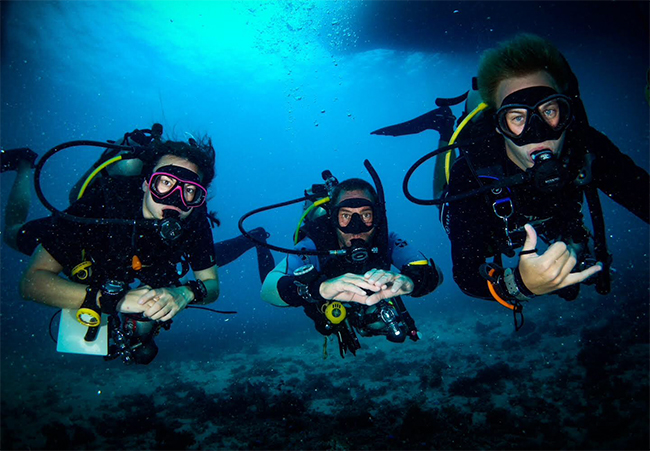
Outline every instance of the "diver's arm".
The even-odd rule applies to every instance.
[[[205,295],[198,299],[196,298],[197,292],[191,288],[190,284],[182,286],[150,289],[146,292],[138,299],[137,303],[145,309],[143,312],[146,317],[152,320],[161,321],[166,321],[170,320],[190,304],[199,304],[203,305],[215,302],[219,295],[219,284],[216,269],[216,264],[211,267],[194,272],[196,279],[204,283],[205,291]]]
[[[463,233],[463,229],[457,230],[458,226],[450,226],[450,233],[452,261],[452,272],[454,280],[463,293],[469,296],[489,300],[493,300],[485,280],[481,275],[480,268],[487,260],[485,238],[480,234],[475,234],[470,232],[470,228],[465,229],[465,233]],[[450,222],[453,224],[454,220]]]
[[[21,296],[27,300],[32,300],[49,306],[66,309],[77,309],[81,307],[86,297],[88,286],[70,281],[59,276],[59,273],[63,270],[63,266],[40,244],[35,252],[29,265],[21,279],[19,288]],[[152,304],[138,305],[138,299],[147,289],[140,288],[128,291],[123,298],[117,305],[117,311],[125,313],[141,313]],[[96,302],[101,306],[101,294],[97,294]]]
[[[305,301],[298,293],[298,288],[295,282],[294,271],[304,265],[311,264],[318,269],[318,260],[316,256],[309,256],[306,262],[301,256],[293,254],[288,254],[266,277],[263,283],[260,295],[263,300],[268,303],[279,307],[302,306]],[[295,250],[308,251],[315,251],[316,247],[313,241],[306,237],[293,247]]]
[[[201,280],[204,284],[207,291],[207,295],[204,298],[199,304],[209,304],[215,302],[218,298],[220,294],[220,287],[217,269],[216,265],[211,267],[203,270],[193,272],[197,280]]]
[[[280,283],[280,279],[284,277],[293,277],[287,275],[288,269],[288,259],[285,258],[268,274],[263,282],[260,295],[263,300],[268,303],[280,307],[289,307],[290,305],[282,299],[278,289],[278,284]]]
[[[480,269],[487,259],[494,256],[489,249],[493,243],[494,223],[491,219],[495,215],[486,206],[486,202],[482,196],[477,196],[450,204],[448,208],[448,233],[451,244],[452,272],[454,280],[460,289],[469,296],[483,299],[492,300],[486,281],[480,274]],[[473,178],[465,162],[460,160],[453,168],[449,194],[454,195],[464,193],[476,188],[475,184],[471,183]]]
[[[82,305],[86,295],[86,286],[62,278],[58,275],[64,268],[43,246],[39,245],[21,279],[19,288],[22,298],[58,308],[77,309]]]
[[[582,282],[602,269],[602,265],[597,264],[578,272],[572,272],[577,262],[575,252],[563,242],[559,241],[555,242],[541,255],[536,252],[537,234],[532,225],[528,224],[524,226],[527,234],[518,265],[518,269],[521,279],[521,284],[517,283],[519,292],[527,291],[535,295],[541,295],[553,292],[562,288]],[[502,288],[499,294],[506,297],[509,293]]]
[[[410,279],[413,283],[413,288],[408,294],[413,297],[422,297],[432,292],[443,283],[443,276],[442,272],[432,259],[427,259],[422,252],[419,251],[407,241],[402,239],[395,233],[391,232],[389,236],[392,263],[395,267],[400,269],[400,273]]]
[[[603,134],[594,129],[590,129],[594,149],[595,159],[592,165],[592,176],[597,187],[619,204],[647,223],[649,222],[650,210],[650,179],[647,171],[636,165],[630,157],[624,154]]]

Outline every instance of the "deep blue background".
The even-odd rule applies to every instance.
[[[216,178],[209,207],[218,211],[223,226],[215,231],[215,241],[237,236],[237,219],[252,208],[300,196],[303,189],[320,180],[320,172],[328,168],[340,179],[366,175],[361,162],[368,157],[381,176],[386,190],[391,228],[411,240],[442,267],[448,279],[444,286],[428,298],[410,303],[413,316],[420,322],[453,311],[476,317],[497,307],[464,297],[452,282],[448,240],[437,220],[437,210],[408,203],[400,191],[405,170],[418,158],[435,147],[438,137],[435,132],[400,138],[369,136],[370,130],[412,118],[433,108],[436,96],[451,97],[467,90],[482,51],[519,32],[534,32],[553,41],[568,58],[580,81],[582,94],[592,125],[605,133],[640,165],[648,169],[649,116],[644,91],[649,63],[647,2],[104,2],[2,2],[2,147],[29,146],[41,155],[56,144],[75,139],[114,140],[125,132],[161,121],[169,138],[186,139],[185,132],[211,135],[218,153]],[[222,294],[218,308],[239,310],[230,320],[204,312],[185,312],[159,340],[163,361],[181,351],[200,358],[221,349],[240,348],[278,337],[278,331],[297,330],[314,333],[300,311],[276,309],[260,301],[255,254],[251,252],[220,271]],[[56,354],[45,330],[53,310],[19,300],[16,285],[27,259],[2,245],[2,354],[38,355],[46,361]],[[615,305],[626,294],[626,284],[648,284],[648,226],[604,198],[611,250],[620,275],[613,294],[598,301]],[[75,149],[54,158],[42,181],[47,197],[64,207],[69,187],[97,157],[97,150]],[[288,245],[299,214],[298,206],[251,219],[248,226],[264,225],[276,244]],[[413,192],[427,196],[431,185],[426,168],[413,179]],[[3,207],[14,174],[1,175]],[[31,219],[47,214],[34,198]]]

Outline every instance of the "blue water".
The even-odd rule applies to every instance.
[[[41,155],[57,144],[76,139],[115,140],[128,131],[161,122],[169,139],[187,139],[186,133],[211,135],[217,151],[217,177],[211,188],[210,209],[217,211],[223,225],[214,232],[216,241],[238,236],[237,221],[246,212],[257,207],[298,197],[329,168],[338,178],[367,177],[362,161],[368,157],[381,177],[385,188],[391,229],[411,240],[441,267],[448,279],[436,293],[409,303],[411,313],[421,326],[454,318],[462,329],[474,329],[477,320],[511,328],[511,317],[497,306],[464,296],[452,282],[448,240],[437,219],[437,210],[408,203],[400,189],[405,172],[415,160],[436,147],[438,136],[434,131],[398,138],[371,136],[370,131],[415,117],[434,108],[435,97],[453,97],[467,90],[482,51],[518,32],[534,32],[553,41],[566,56],[578,78],[591,124],[603,132],[647,171],[649,164],[649,110],[644,95],[649,59],[647,2],[421,2],[319,1],[253,2],[89,2],[2,2],[1,142],[2,148],[29,146]],[[38,380],[50,373],[84,367],[92,377],[83,376],[70,387],[58,385],[46,391],[58,399],[108,368],[158,376],[183,362],[210,361],[231,353],[254,354],[271,342],[290,347],[317,334],[299,310],[276,309],[261,301],[254,251],[221,269],[221,309],[240,312],[231,318],[187,310],[158,340],[161,351],[153,368],[145,369],[57,354],[46,330],[53,310],[20,300],[16,285],[28,259],[2,245],[1,278],[2,384],[13,387],[23,376]],[[530,308],[528,319],[549,325],[577,315],[585,321],[579,327],[599,326],[621,327],[643,331],[634,351],[620,360],[629,366],[620,373],[642,377],[636,392],[647,395],[633,411],[648,423],[648,226],[607,198],[603,198],[609,241],[618,275],[612,294],[604,299],[587,288],[574,304],[548,300],[554,307]],[[60,207],[66,206],[68,189],[97,157],[99,151],[86,148],[64,152],[54,158],[42,181],[47,198]],[[265,226],[275,244],[288,245],[300,213],[299,205],[252,218],[247,227]],[[16,439],[21,430],[8,436],[3,424],[3,439],[8,447],[45,447],[43,438]],[[202,442],[198,438],[193,447],[278,447],[273,442]],[[576,426],[578,439],[563,446],[551,441],[549,447],[595,447],[599,442]],[[412,191],[424,198],[430,194],[429,168],[414,177]],[[624,433],[604,436],[601,446],[633,447],[638,441],[625,441]],[[437,447],[426,437],[418,442],[387,442],[386,448]],[[490,447],[503,442],[438,442],[438,447]],[[1,205],[5,205],[14,174],[1,175]],[[15,398],[3,391],[3,412],[16,407]],[[34,196],[30,219],[47,214]],[[635,315],[624,322],[614,321],[630,304]],[[20,409],[34,414],[49,405],[37,403]],[[542,355],[550,350],[532,343],[527,352]],[[374,447],[350,437],[348,448]],[[498,359],[512,363],[513,355],[500,348]],[[433,333],[443,343],[450,329],[441,328]],[[578,365],[577,352],[566,355],[570,365]],[[340,367],[354,374],[354,358]],[[283,447],[300,448],[300,443],[287,438]],[[530,442],[512,441],[508,447],[530,447]],[[575,329],[577,344],[586,338]]]

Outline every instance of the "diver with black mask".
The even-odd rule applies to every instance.
[[[419,333],[400,296],[420,297],[430,293],[442,283],[442,275],[432,260],[428,260],[397,235],[388,231],[382,190],[361,179],[350,179],[332,186],[325,201],[316,201],[317,210],[309,215],[297,238],[295,246],[267,277],[262,287],[261,298],[270,304],[281,307],[302,307],[307,315],[314,321],[317,331],[326,337],[333,335],[337,337],[341,358],[349,351],[354,355],[361,346],[357,336],[385,336],[389,341],[400,343],[409,338],[414,341],[419,340]],[[324,349],[326,355],[327,337]]]
[[[21,295],[26,299],[74,312],[79,323],[88,328],[87,333],[77,340],[65,340],[67,348],[61,352],[93,353],[112,358],[121,357],[125,363],[149,364],[158,353],[153,338],[161,328],[168,328],[173,318],[190,304],[207,304],[215,301],[220,294],[211,231],[206,208],[207,189],[214,176],[215,151],[210,142],[190,143],[159,140],[142,157],[143,165],[140,175],[102,177],[77,201],[62,213],[53,208],[53,218],[20,282]],[[105,353],[83,352],[98,340],[105,317],[108,322],[108,348]],[[50,155],[66,147],[62,145],[49,151],[37,165],[35,178],[37,191],[44,205],[52,207],[42,196],[39,180],[42,166]],[[181,280],[191,268],[195,277],[184,284]],[[108,145],[118,151],[129,149],[114,145]]]
[[[459,136],[460,156],[451,168],[446,196],[430,201],[414,198],[408,191],[408,179],[417,166],[443,149],[422,158],[408,173],[404,183],[405,194],[415,203],[444,206],[441,219],[451,241],[454,280],[468,296],[498,301],[514,313],[516,329],[522,326],[524,303],[536,296],[553,293],[567,300],[578,297],[580,283],[595,283],[597,293],[606,294],[610,291],[610,273],[611,257],[607,250],[602,210],[598,197],[599,190],[644,221],[648,222],[650,184],[647,171],[639,167],[604,135],[590,126],[580,97],[577,79],[563,56],[551,43],[536,36],[524,34],[483,53],[478,72],[478,88],[483,99],[482,112]],[[588,202],[593,232],[585,226],[582,210],[584,197]],[[517,259],[515,264],[504,262],[505,258]]]

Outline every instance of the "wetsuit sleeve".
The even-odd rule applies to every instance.
[[[207,216],[196,220],[193,225],[191,232],[191,238],[189,252],[189,261],[190,265],[194,271],[200,271],[214,266],[216,261],[212,233]]]
[[[397,269],[415,261],[426,260],[425,256],[408,242],[392,231],[389,235],[389,247],[391,250],[391,262]]]
[[[592,174],[593,180],[597,187],[616,202],[647,223],[649,222],[650,197],[650,182],[648,172],[636,165],[630,157],[624,154],[603,134],[594,129],[590,129],[590,138],[595,156],[592,166]]]
[[[17,247],[20,252],[26,255],[31,256],[40,243],[45,240],[47,235],[52,233],[54,222],[54,216],[48,216],[50,217],[41,218],[27,222],[19,229],[16,241]]]
[[[65,268],[69,269],[79,263],[82,251],[89,241],[107,233],[108,227],[95,225],[83,224],[58,217],[52,217],[48,232],[41,237],[41,243],[51,256]],[[101,191],[92,191],[66,209],[65,212],[75,216],[87,218],[96,218],[108,216],[112,211],[106,207]]]
[[[448,208],[445,224],[451,242],[452,268],[454,280],[462,291],[469,296],[486,299],[492,299],[485,280],[480,274],[479,269],[494,253],[490,252],[490,244],[493,240],[492,231],[495,214],[488,209],[488,205],[483,196],[474,196],[462,201],[451,203]],[[461,194],[477,188],[477,184],[467,165],[464,160],[460,160],[452,167],[449,189],[449,195]]]
[[[420,297],[430,293],[436,289],[442,282],[442,274],[437,266],[422,253],[416,249],[405,240],[401,238],[395,233],[391,232],[389,236],[389,247],[391,250],[391,258],[393,266],[399,268],[401,273],[411,278],[414,283],[414,288],[411,294],[412,297]]]
[[[286,260],[286,264],[284,268],[285,275],[279,278],[277,284],[277,290],[281,299],[290,306],[297,307],[306,305],[306,301],[303,297],[299,295],[295,281],[294,271],[304,265],[313,264],[318,271],[318,259],[314,256],[307,256],[304,258],[298,255],[288,254]],[[316,248],[312,240],[305,238],[296,245],[293,249],[300,250],[315,250]],[[315,286],[310,286],[310,293],[314,292],[311,297],[320,297],[316,293],[317,288],[315,287],[316,283],[321,284],[317,281],[323,282],[319,277],[313,284]]]

